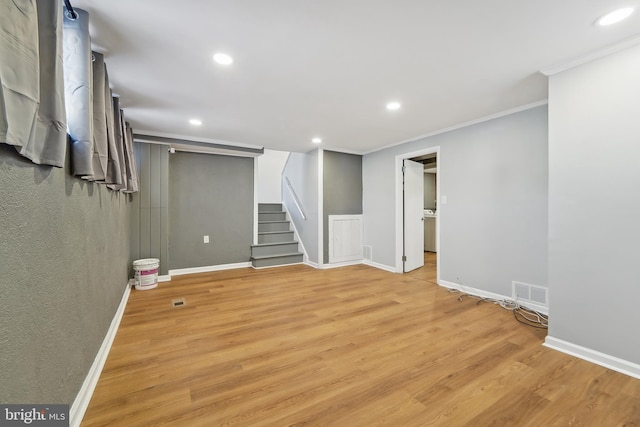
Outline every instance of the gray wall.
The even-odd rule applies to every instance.
[[[169,180],[168,165],[168,146],[156,144],[135,143],[135,153],[140,184],[140,190],[133,199],[131,244],[132,260],[146,258],[158,258],[160,262],[160,275],[166,275],[168,271],[168,215],[168,184]]]
[[[0,277],[0,287],[3,300],[0,308],[0,403],[73,403],[109,327],[127,285],[129,269],[130,196],[108,190],[105,186],[85,182],[71,177],[68,162],[65,169],[36,166],[16,155],[13,148],[0,145]]]
[[[436,209],[436,174],[432,173],[424,173],[424,209]]]
[[[640,111],[640,45],[550,77],[549,106],[549,238],[550,336],[635,363],[640,365],[640,347],[636,327],[640,325],[638,263],[640,259],[640,121],[638,115]]]
[[[511,281],[515,280],[543,286],[547,284],[547,108],[543,106],[431,137],[365,155],[363,159],[363,196],[365,245],[371,245],[374,262],[394,268],[399,254],[395,254],[395,156],[440,145],[439,164],[440,197],[447,196],[449,202],[445,205],[439,204],[441,279],[504,295],[511,295]]]
[[[323,155],[323,199],[324,221],[323,235],[324,241],[323,249],[324,255],[324,263],[329,263],[329,248],[328,215],[362,214],[362,156],[324,150]]]
[[[307,253],[310,262],[319,264],[318,244],[319,240],[319,222],[320,218],[319,207],[319,193],[318,189],[319,181],[319,158],[322,154],[320,148],[306,153],[291,153],[283,170],[282,191],[283,203],[286,205],[297,230],[301,241]],[[294,203],[290,192],[286,185],[286,178],[288,178],[302,204],[307,220],[301,218]]]
[[[250,247],[253,242],[254,178],[254,158],[178,152],[169,156],[169,269],[178,269],[246,262],[250,261]],[[209,235],[210,244],[203,244],[203,235]]]

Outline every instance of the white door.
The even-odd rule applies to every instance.
[[[420,163],[404,159],[403,177],[404,231],[404,272],[408,272],[424,266],[424,193],[423,189],[424,185],[424,165]]]

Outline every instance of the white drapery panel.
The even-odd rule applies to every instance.
[[[94,150],[93,131],[93,101],[91,59],[91,45],[89,33],[89,16],[87,12],[75,8],[76,18],[72,19],[65,12],[63,33],[64,45],[64,76],[65,102],[67,114],[67,126],[70,139],[72,174],[90,180],[94,180],[93,157]]]
[[[63,167],[66,154],[66,119],[64,103],[62,51],[62,7],[58,1],[44,0],[24,0],[20,2],[4,1],[0,3],[0,142],[14,146],[19,153],[35,163]]]

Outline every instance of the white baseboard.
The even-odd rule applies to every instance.
[[[305,264],[316,269],[318,269],[320,268],[318,263],[317,263],[310,261],[308,259],[303,263]]]
[[[629,361],[574,344],[551,336],[547,336],[543,345],[549,348],[568,354],[593,363],[640,380],[640,365]]]
[[[158,278],[158,282],[167,282],[171,281],[171,275],[159,275]]]
[[[317,269],[329,269],[342,267],[354,265],[361,265],[361,264],[369,266],[390,272],[396,273],[395,268],[385,265],[373,262],[369,260],[358,260],[354,261],[350,261],[337,263],[325,264],[320,265],[316,263],[310,261],[306,261],[303,263]]]
[[[208,266],[189,268],[177,269],[169,270],[169,276],[190,274],[208,272],[236,269],[243,268],[247,268],[252,266],[250,262],[243,262],[241,263],[226,264],[220,265]]]
[[[362,262],[363,264],[369,266],[383,270],[393,273],[397,273],[395,267],[391,267],[386,265],[374,262],[370,260],[363,260]]]
[[[127,285],[125,289],[119,306],[111,322],[110,326],[99,350],[79,391],[73,403],[70,408],[70,418],[69,423],[70,427],[79,427],[87,409],[105,363],[118,329],[121,320],[131,291],[131,287]]]
[[[354,261],[334,262],[336,263],[323,264],[321,268],[324,269],[329,269],[348,266],[357,265],[361,264],[364,262],[361,260],[354,260]]]
[[[543,314],[548,315],[548,307],[536,304],[529,301],[517,301],[512,297],[499,294],[463,285],[457,283],[440,280],[439,285],[449,289],[455,289],[470,295],[502,301],[516,302],[521,306],[534,310]]]

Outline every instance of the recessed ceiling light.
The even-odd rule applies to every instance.
[[[190,119],[189,122],[191,125],[198,126],[202,125],[202,121],[198,119]]]
[[[322,139],[318,137],[316,137],[312,139],[312,142],[316,144],[320,144],[322,141]]]
[[[213,58],[215,62],[221,65],[229,65],[233,63],[233,58],[227,54],[223,53],[218,53],[214,54]]]
[[[398,102],[389,102],[386,106],[387,109],[390,110],[398,110],[401,106],[402,105]]]
[[[598,19],[597,24],[601,26],[608,26],[619,22],[627,18],[633,13],[634,9],[630,7],[620,9],[616,10],[605,15]]]

